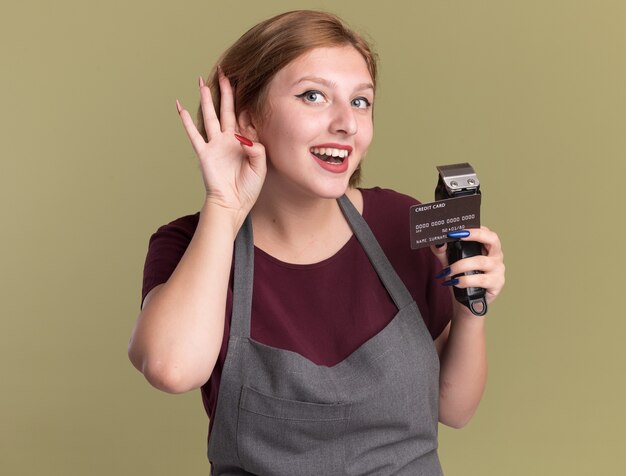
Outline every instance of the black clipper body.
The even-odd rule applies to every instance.
[[[435,200],[441,200],[476,194],[481,194],[479,180],[469,162],[451,165],[437,166],[439,173],[439,178],[435,193]],[[487,311],[487,303],[485,297],[485,289],[472,287],[463,289],[454,287],[454,294],[457,301],[469,308],[476,316],[484,316]],[[448,263],[451,264],[461,259],[482,254],[482,244],[477,242],[457,240],[447,243],[447,253]],[[462,273],[466,275],[478,273],[481,271]]]

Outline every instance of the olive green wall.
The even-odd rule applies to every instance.
[[[196,76],[207,73],[219,53],[251,25],[275,13],[296,8],[328,8],[373,39],[381,58],[381,77],[376,109],[376,136],[365,165],[366,185],[382,184],[430,201],[436,180],[435,165],[464,161],[473,164],[483,184],[483,222],[500,233],[506,254],[508,286],[488,314],[490,379],[482,405],[470,425],[461,431],[441,429],[441,457],[447,475],[568,475],[613,474],[623,468],[625,380],[623,286],[624,181],[626,154],[626,5],[623,1],[443,1],[439,0],[368,3],[361,1],[170,2],[38,0],[5,6],[0,21],[1,170],[2,266],[0,337],[0,473],[8,475],[135,475],[208,474],[205,452],[207,422],[198,392],[180,396],[165,395],[150,387],[127,360],[126,347],[139,307],[142,268],[149,236],[160,224],[198,209],[203,198],[200,174],[174,108],[176,97],[189,107],[197,105]]]

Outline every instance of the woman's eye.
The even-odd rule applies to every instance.
[[[296,96],[297,97],[309,102],[315,103],[324,101],[324,98],[323,94],[319,91],[314,90],[310,90],[302,93]]]
[[[371,106],[371,104],[369,100],[364,97],[359,97],[352,100],[352,105],[357,108],[367,108]]]

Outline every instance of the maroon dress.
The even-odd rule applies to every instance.
[[[370,338],[380,332],[395,316],[397,309],[354,235],[335,255],[318,263],[304,265],[285,263],[254,247],[254,281],[251,326],[251,338],[266,345],[296,352],[319,365],[332,366],[343,360]],[[440,269],[439,263],[428,248],[410,250],[409,209],[417,200],[394,191],[378,188],[361,189],[363,200],[363,216],[393,267],[416,302],[431,337],[437,339],[452,317],[452,304],[450,290],[442,286],[434,277]],[[178,219],[161,227],[151,237],[144,270],[142,300],[153,287],[167,281],[179,262],[192,238],[198,223],[199,213]],[[201,389],[204,406],[211,420],[215,413],[222,369],[225,361],[232,309],[232,271],[225,313],[224,337],[219,356],[211,376]]]

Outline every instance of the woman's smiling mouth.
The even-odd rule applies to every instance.
[[[352,151],[352,147],[338,144],[321,144],[321,145],[310,148],[311,155],[315,158],[317,163],[325,170],[335,173],[342,173],[348,170],[349,162],[348,158]]]
[[[317,158],[326,162],[337,164],[342,163],[347,156],[349,155],[349,151],[344,149],[317,147],[311,148],[311,151]]]

